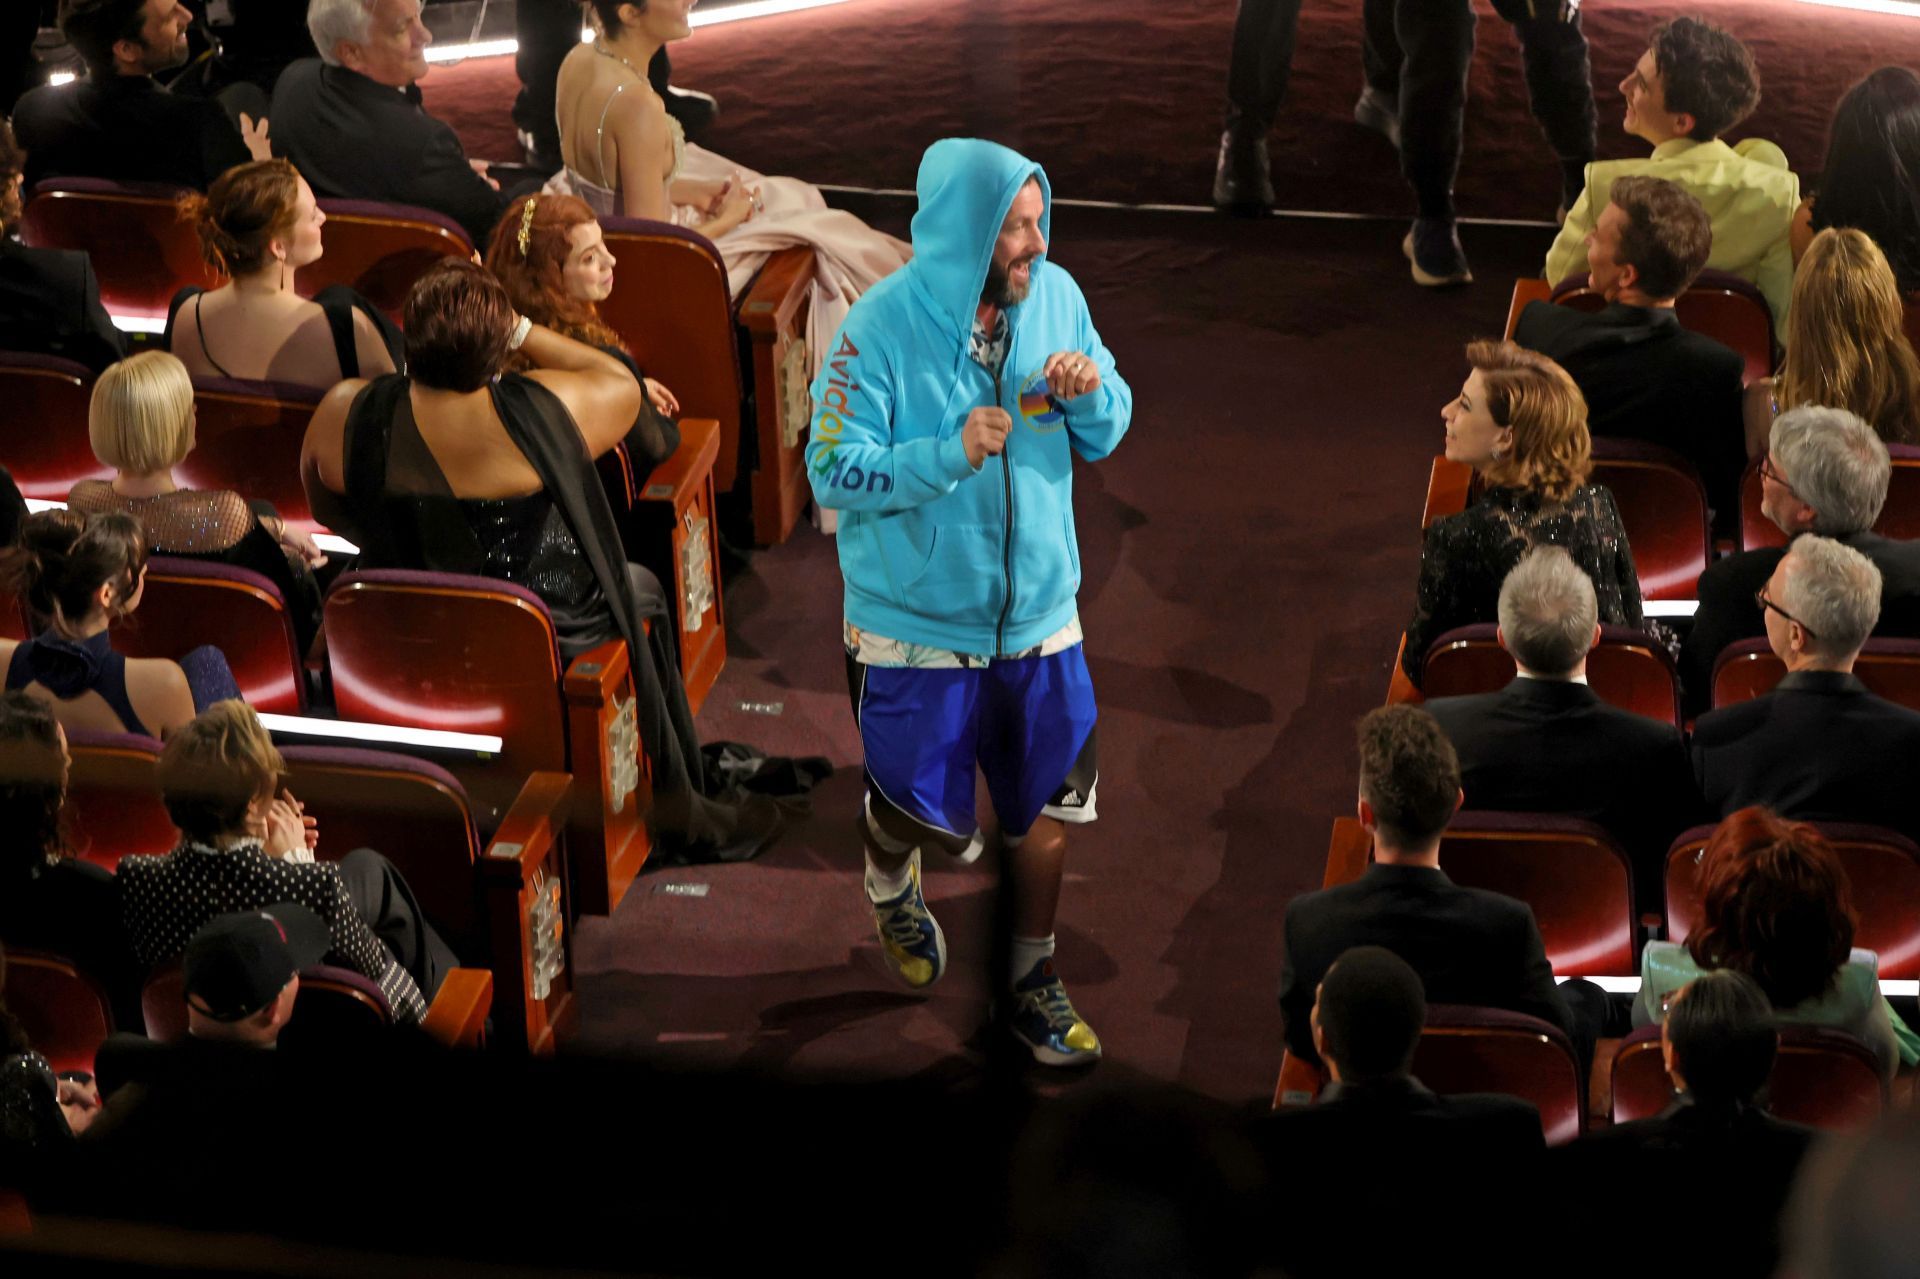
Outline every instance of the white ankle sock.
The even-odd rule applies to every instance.
[[[893,899],[905,892],[910,885],[914,860],[911,855],[901,863],[896,872],[890,874],[881,870],[874,861],[869,852],[866,858],[866,870],[865,885],[869,898],[876,903]]]
[[[1011,980],[1016,984],[1026,978],[1040,961],[1053,955],[1055,948],[1055,938],[1051,934],[1044,938],[1036,939],[1016,937],[1012,938],[1010,973]]]

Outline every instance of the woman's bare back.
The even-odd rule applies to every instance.
[[[289,293],[241,299],[230,286],[189,298],[176,315],[170,349],[195,376],[277,381],[325,389],[341,380],[342,371],[327,316],[319,305]]]
[[[664,205],[666,183],[677,162],[672,140],[667,132],[665,103],[643,76],[616,58],[594,52],[594,46],[582,44],[570,52],[563,64],[556,89],[557,119],[563,161],[569,170],[585,180],[619,195],[624,212],[631,214],[658,201]]]

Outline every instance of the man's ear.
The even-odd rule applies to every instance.
[[[1374,811],[1368,801],[1362,796],[1357,799],[1357,818],[1364,829],[1371,833],[1376,829],[1376,817]]]
[[[1637,265],[1621,262],[1619,266],[1619,274],[1617,282],[1617,289],[1622,290],[1637,288],[1639,276]]]
[[[1696,117],[1689,113],[1670,113],[1670,117],[1679,136],[1691,138],[1697,126]]]

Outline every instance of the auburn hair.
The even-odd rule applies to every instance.
[[[565,291],[563,272],[573,247],[570,238],[575,227],[597,221],[591,207],[574,195],[528,195],[511,203],[494,229],[485,256],[485,265],[503,285],[515,310],[527,318],[572,339],[594,346],[625,349],[616,332],[602,321],[594,303],[572,297]],[[517,352],[509,367],[531,367],[531,361]]]
[[[1702,923],[1687,937],[1686,949],[1701,968],[1727,968],[1752,976],[1776,1008],[1791,1008],[1828,990],[1850,953],[1857,923],[1846,874],[1828,840],[1809,824],[1784,820],[1763,807],[1745,807],[1722,821],[1701,855],[1698,872]]]
[[[1556,503],[1568,500],[1585,482],[1591,470],[1591,448],[1585,399],[1570,375],[1553,360],[1508,341],[1478,340],[1467,344],[1466,355],[1471,366],[1482,374],[1486,404],[1495,423],[1513,432],[1513,447],[1483,468],[1482,475],[1489,485],[1529,489]]]
[[[259,270],[272,259],[271,241],[290,234],[296,223],[300,177],[296,168],[283,158],[243,163],[230,168],[215,179],[204,195],[194,192],[179,197],[177,204],[181,218],[192,223],[201,242],[203,256],[210,267],[230,278]]]

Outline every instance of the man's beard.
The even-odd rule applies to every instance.
[[[1030,256],[1016,259],[1007,268],[1003,268],[996,262],[990,260],[981,297],[984,304],[1003,309],[1019,304],[1025,300],[1031,285],[1031,267],[1036,259]],[[1011,267],[1024,263],[1029,267],[1028,283],[1017,286],[1013,284],[1010,277]]]
[[[185,65],[189,60],[191,51],[188,42],[183,38],[179,42],[158,48],[150,47],[146,48],[148,74],[154,74]]]

